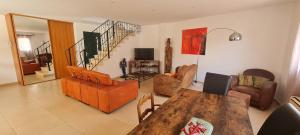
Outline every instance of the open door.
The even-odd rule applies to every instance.
[[[55,70],[56,71],[55,74],[57,79],[59,79],[68,76],[68,73],[66,67],[68,64],[67,58],[65,53],[67,49],[74,45],[75,41],[74,40],[74,36],[73,23],[69,22],[58,21],[54,20],[48,20],[49,30],[51,42],[53,53],[53,58]],[[75,57],[72,57],[73,61],[75,61]],[[75,54],[75,52],[72,52],[72,54]]]

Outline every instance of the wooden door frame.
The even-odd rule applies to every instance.
[[[50,20],[63,22],[72,23],[72,22],[56,20],[55,19],[51,19],[39,17],[28,15],[21,14],[15,13],[7,13],[5,16],[8,32],[9,37],[11,45],[11,49],[13,57],[15,67],[18,83],[22,85],[27,85],[24,81],[24,75],[21,63],[20,55],[19,46],[17,42],[17,37],[15,25],[13,16],[19,16],[31,18],[38,19],[42,19],[47,21],[48,27],[48,32],[50,40],[51,43],[49,21]],[[57,79],[55,65],[54,66],[53,64],[55,74],[55,78]],[[51,53],[53,61],[55,61],[54,57],[53,56],[53,52]],[[53,47],[52,44],[51,45],[51,47]],[[54,62],[52,63],[54,64]]]
[[[11,49],[13,57],[16,73],[18,82],[23,85],[25,85],[24,80],[24,76],[22,66],[21,66],[20,53],[18,48],[19,48],[17,41],[17,37],[15,29],[14,19],[13,18],[13,14],[11,13],[9,13],[5,15],[6,21],[8,32],[9,37],[11,44]]]

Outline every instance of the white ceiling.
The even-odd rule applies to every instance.
[[[41,19],[29,18],[31,17],[16,16],[15,15],[13,16],[15,27],[16,27],[16,31],[19,32],[26,32],[43,33],[48,33],[48,25],[47,20]]]
[[[129,22],[141,24],[153,24],[167,22],[177,21],[201,17],[211,15],[243,10],[259,7],[293,1],[295,0],[0,0],[0,14],[11,12],[19,13],[44,17],[56,17],[68,19],[78,20],[82,19],[86,21],[90,18],[108,18],[126,21]]]

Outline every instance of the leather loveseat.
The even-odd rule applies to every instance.
[[[111,79],[109,75],[98,72],[86,70],[86,69],[78,67],[68,66],[67,68],[71,76],[61,79],[61,83],[64,94],[78,100],[82,102],[98,109],[106,113],[110,113],[126,104],[137,97],[138,93],[138,85],[137,81],[130,80],[122,81],[116,81]]]
[[[243,75],[258,76],[263,77],[269,79],[268,81],[264,82],[261,88],[257,88],[249,86],[239,86],[239,80],[238,76],[234,75],[232,76],[231,89],[239,92],[247,94],[251,96],[250,104],[263,110],[269,108],[273,101],[274,96],[276,91],[277,83],[273,81],[275,79],[274,75],[270,72],[266,70],[260,69],[248,69],[243,72]]]

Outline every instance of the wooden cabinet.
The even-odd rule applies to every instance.
[[[130,61],[129,62],[129,74],[141,73],[146,74],[159,74],[160,72],[160,61],[156,60],[132,60]]]

